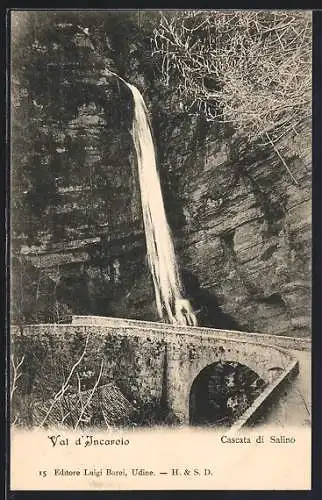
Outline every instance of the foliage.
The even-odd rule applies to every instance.
[[[155,30],[152,42],[154,55],[158,57],[164,83],[177,90],[183,104],[190,113],[202,114],[210,121],[219,121],[232,124],[241,136],[250,141],[255,141],[260,138],[275,145],[279,138],[297,127],[304,120],[311,116],[311,14],[303,11],[226,11],[177,11],[163,14]]]
[[[11,321],[19,325],[26,323],[45,323],[50,322],[59,323],[63,323],[70,320],[72,311],[67,304],[62,301],[60,289],[62,276],[59,266],[50,270],[33,266],[22,256],[17,256],[13,254],[11,262],[12,273],[11,292]]]

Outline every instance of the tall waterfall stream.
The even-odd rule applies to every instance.
[[[159,317],[163,320],[172,324],[197,326],[197,321],[189,300],[185,299],[182,293],[183,289],[180,278],[170,229],[167,220],[165,212],[159,176],[156,163],[156,157],[151,126],[146,105],[142,96],[138,89],[114,73],[131,91],[134,102],[134,114],[132,126],[132,135],[137,157],[138,170],[144,226],[149,267],[153,280],[156,304]]]

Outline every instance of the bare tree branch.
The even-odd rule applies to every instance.
[[[17,382],[20,377],[21,377],[22,373],[21,370],[19,373],[19,367],[20,369],[24,361],[24,355],[23,355],[16,365],[13,353],[11,356],[11,361],[13,373],[11,385],[10,398],[11,402],[12,401],[14,393],[17,388]]]
[[[70,381],[77,367],[82,361],[85,355],[89,339],[89,332],[86,338],[85,345],[82,353],[78,360],[75,362],[70,371],[60,390],[58,391],[54,397],[52,402],[48,410],[47,411],[45,416],[41,422],[37,427],[37,429],[41,428],[44,425],[56,403],[59,402],[64,395],[68,387]]]
[[[86,409],[89,405],[91,401],[99,383],[101,378],[103,369],[104,361],[102,360],[98,377],[90,394],[86,402],[82,407],[79,418],[78,419],[74,428],[77,429],[79,425],[82,420],[82,418]],[[81,401],[81,396],[80,399]]]

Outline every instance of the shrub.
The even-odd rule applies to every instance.
[[[303,11],[207,11],[181,11],[167,12],[161,15],[159,25],[155,28],[152,42],[154,55],[158,57],[164,84],[177,90],[183,106],[191,113],[203,114],[207,120],[228,123],[233,126],[240,136],[251,142],[259,139],[274,146],[280,138],[291,131],[296,132],[298,126],[311,116],[311,13]]]

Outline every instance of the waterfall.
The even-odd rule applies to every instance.
[[[197,321],[189,300],[182,298],[182,286],[177,265],[172,238],[165,212],[159,176],[157,171],[155,150],[148,113],[144,100],[138,89],[115,74],[119,78],[124,82],[131,91],[134,102],[134,114],[132,128],[132,136],[137,156],[138,172],[141,196],[141,201],[145,233],[148,262],[153,280],[157,310],[160,318],[173,324],[184,325],[197,325]]]

